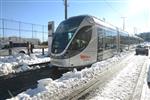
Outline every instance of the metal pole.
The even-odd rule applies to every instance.
[[[33,23],[32,25],[32,40],[33,38]]]
[[[35,37],[33,38],[37,38],[37,31],[35,29]]]
[[[117,52],[120,52],[120,35],[118,27],[117,30]]]
[[[3,37],[3,43],[4,41],[4,19],[2,19],[2,25]]]
[[[64,0],[65,8],[65,19],[67,19],[67,0]]]
[[[137,29],[138,28],[134,27],[134,34],[137,34]]]
[[[9,55],[13,55],[12,54],[13,42],[11,41],[9,41]]]
[[[20,26],[21,28],[21,22],[19,22],[19,42],[21,42],[21,31]]]
[[[125,18],[127,17],[121,17],[123,20],[123,30],[125,30]]]
[[[42,28],[43,29],[42,32],[43,34],[42,35],[43,43],[44,41],[44,24]]]
[[[42,55],[44,55],[44,46],[42,49]]]

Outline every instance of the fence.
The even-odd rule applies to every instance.
[[[32,44],[43,42],[48,40],[48,32],[47,25],[43,25],[30,23],[18,21],[6,19],[0,19],[0,43],[3,43],[1,42],[5,43],[11,40],[19,42],[26,42],[28,41],[34,43]]]

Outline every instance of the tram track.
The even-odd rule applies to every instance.
[[[50,64],[47,64],[45,68],[44,66],[43,68],[30,71],[28,71],[21,73],[19,73],[18,77],[17,75],[13,77],[6,78],[3,83],[0,79],[0,97],[2,94],[3,98],[1,96],[0,100],[3,99],[10,98],[11,96],[15,96],[19,93],[24,91],[27,89],[32,88],[36,88],[37,82],[37,80],[44,78],[48,78],[57,79],[64,73],[68,71],[66,70],[58,70],[54,67],[49,67],[48,65]],[[61,100],[70,100],[85,99],[85,96],[94,89],[98,87],[104,87],[108,81],[109,80],[111,80],[113,76],[115,76],[128,64],[131,59],[135,59],[135,57],[134,55],[130,55],[130,57],[127,57],[119,62],[120,63],[115,63],[111,65],[110,65],[101,73],[95,78],[94,78],[87,83],[81,87],[78,88],[74,91],[68,95],[62,97]],[[130,98],[133,98],[134,92],[133,93],[133,94],[128,97],[126,97],[130,99],[131,100],[135,100]],[[139,76],[144,76],[140,74],[142,72],[140,72],[139,71]],[[141,66],[141,70],[144,71],[145,69],[144,70]],[[2,93],[6,93],[7,94],[7,98],[5,94]],[[143,65],[145,66],[145,64],[143,61]],[[14,85],[9,85],[12,83]],[[22,83],[26,82],[23,85]],[[138,91],[138,89],[136,90],[133,91]],[[139,79],[138,77],[137,81]],[[2,88],[5,87],[7,88]],[[21,83],[22,85],[21,87]],[[138,86],[137,84],[136,86]],[[136,89],[136,87],[134,88]],[[136,98],[136,95],[135,96]]]
[[[146,72],[147,65],[147,61],[145,61],[143,62],[139,64],[138,64],[137,68],[139,69],[138,75],[136,79],[135,83],[133,87],[135,87],[130,91],[132,91],[128,96],[127,95],[125,100],[141,100],[141,96],[142,90],[143,85]],[[87,100],[90,99],[85,97],[88,95],[89,95],[90,90],[87,89],[86,91],[88,92],[84,93],[84,95],[81,95],[76,98],[72,98],[71,100],[80,99],[78,100],[82,99],[81,100],[86,98]],[[98,82],[100,83],[96,82],[98,83],[95,82],[95,87],[101,87],[101,88],[105,86],[105,83],[108,81],[106,80],[108,79],[104,78],[106,81],[102,83]],[[103,81],[103,77],[99,77],[102,79]],[[129,60],[125,63],[129,63],[127,62],[131,60]],[[93,89],[92,87],[91,91]],[[132,59],[135,57],[131,58]],[[120,65],[122,65],[121,63]]]
[[[59,70],[55,67],[51,66],[49,62],[45,62],[47,63],[41,63],[28,65],[31,66],[37,66],[37,65],[41,66],[45,66],[46,67],[42,67],[39,69],[30,70],[18,73],[12,73],[4,76],[0,76],[0,100],[6,99],[8,98],[12,98],[10,97],[15,96],[20,93],[26,90],[27,89],[32,88],[36,88],[37,86],[37,81],[44,78],[50,78],[54,79],[54,80],[59,78],[61,77],[63,73],[67,72],[67,70]],[[15,66],[18,67],[20,66]]]
[[[142,90],[142,89],[144,82],[145,77],[147,73],[146,72],[146,68],[147,70],[148,63],[145,61],[142,65],[141,70],[138,77],[136,81],[138,82],[136,82],[137,84],[135,86],[131,96],[130,95],[129,100],[141,100]]]
[[[130,56],[132,57],[128,58],[125,60],[120,61],[119,65],[118,63],[116,64],[111,65],[104,70],[100,75],[86,84],[86,85],[82,87],[77,89],[69,95],[61,99],[62,100],[78,100],[78,99],[80,100],[85,99],[85,96],[88,95],[89,92],[98,87],[102,87],[105,86],[105,85],[108,81],[109,80],[114,76],[118,74],[117,73],[123,69],[126,64],[128,64],[128,60],[129,61],[134,58],[134,56]]]

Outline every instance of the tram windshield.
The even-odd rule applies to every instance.
[[[53,53],[57,54],[62,52],[66,47],[69,42],[73,36],[80,24],[84,18],[86,16],[79,16],[81,17],[77,17],[69,18],[69,19],[64,21],[61,23],[60,24],[56,30],[56,33],[55,31],[53,39],[52,44],[52,53]]]

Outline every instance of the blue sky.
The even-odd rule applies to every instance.
[[[116,26],[122,28],[122,25],[123,21],[121,17],[126,17],[125,23],[125,27],[126,31],[128,31],[133,32],[133,28],[136,27],[137,31],[140,32],[146,31],[150,31],[150,8],[148,4],[150,4],[149,0],[68,0],[68,6],[69,4],[68,11],[68,17],[73,16],[79,15],[88,14],[95,16],[101,19],[105,18],[107,22],[111,23]],[[64,5],[63,0],[0,0],[0,18],[3,18],[16,20],[26,22],[41,24],[47,25],[48,21],[55,21],[55,25],[57,26],[63,19],[64,21]]]

